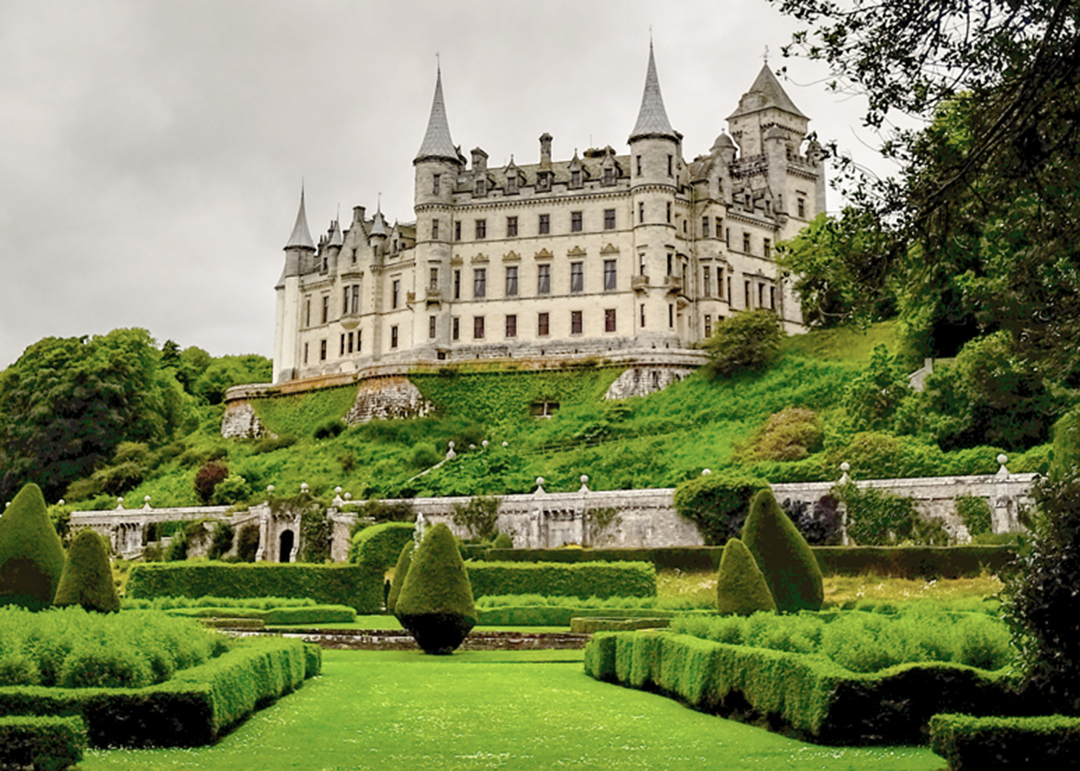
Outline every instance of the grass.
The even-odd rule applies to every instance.
[[[834,748],[809,745],[764,730],[688,710],[670,699],[594,681],[583,673],[581,663],[553,663],[533,653],[458,653],[451,657],[428,657],[415,652],[325,652],[323,675],[258,714],[213,746],[187,750],[91,750],[80,767],[85,771],[183,769],[242,770],[251,769],[448,769],[715,769],[878,769],[922,771],[942,768],[944,762],[925,747]]]

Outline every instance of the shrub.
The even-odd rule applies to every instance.
[[[220,559],[231,550],[233,546],[235,533],[232,525],[226,522],[217,522],[211,537],[211,542],[208,555],[209,559],[214,560]]]
[[[1059,768],[1074,767],[1080,748],[1080,718],[1055,715],[1040,717],[979,717],[957,714],[937,714],[929,722],[930,747],[937,754],[947,760],[951,771],[1007,768],[1026,769],[1042,767],[1051,768],[1059,763]]]
[[[77,764],[82,760],[87,741],[84,723],[80,717],[47,717],[16,716],[12,717],[0,717],[0,768],[23,768],[32,766],[39,771],[61,771]]]
[[[877,546],[895,544],[912,538],[917,518],[914,501],[908,497],[870,488],[860,489],[853,483],[835,486],[834,493],[847,506],[847,533],[858,545]]]
[[[536,594],[570,597],[656,597],[656,569],[651,563],[635,562],[580,562],[566,563],[552,562],[542,563],[514,562],[469,562],[469,570],[474,596]]]
[[[251,495],[251,488],[246,479],[240,475],[231,473],[218,482],[214,487],[211,499],[214,505],[230,505],[246,502]]]
[[[36,484],[29,484],[22,488],[0,517],[0,604],[14,604],[33,609],[48,607],[52,602],[64,568],[65,556],[61,542],[48,516],[42,492]]]
[[[772,414],[746,445],[737,447],[736,457],[743,461],[756,461],[767,460],[787,462],[800,460],[822,449],[823,431],[821,421],[813,410],[796,407],[787,407],[779,412]]]
[[[729,538],[737,536],[740,531],[751,500],[757,492],[768,487],[766,480],[735,470],[725,469],[707,476],[700,476],[679,485],[675,494],[674,505],[680,515],[694,521],[708,545],[723,545]]]
[[[992,531],[992,513],[989,503],[983,498],[970,495],[956,496],[955,503],[956,511],[962,520],[972,538]]]
[[[808,544],[779,506],[770,490],[762,490],[754,496],[743,530],[743,541],[760,568],[779,612],[820,609],[823,599],[822,573]]]
[[[378,522],[392,521],[397,522],[413,521],[417,517],[412,505],[409,501],[398,501],[386,502],[376,498],[364,502],[357,513],[359,518],[369,517]]]
[[[888,430],[892,428],[895,415],[901,403],[913,393],[904,374],[897,365],[896,359],[890,357],[885,346],[878,344],[874,349],[870,361],[865,370],[850,383],[843,397],[843,404],[856,429],[862,431]]]
[[[427,468],[436,464],[442,460],[442,458],[433,444],[426,442],[421,442],[414,447],[410,458],[411,465],[416,468]]]
[[[513,549],[513,540],[511,536],[505,533],[498,533],[495,538],[492,544],[492,548],[499,549]]]
[[[343,432],[345,425],[341,419],[331,419],[317,426],[313,434],[314,439],[318,440],[334,438],[338,436]]]
[[[1065,414],[1053,425],[1053,445],[1051,467],[1050,472],[1059,477],[1066,476],[1072,470],[1080,467],[1080,408],[1075,408],[1070,412]]]
[[[756,371],[763,370],[775,359],[783,333],[780,328],[778,317],[770,310],[741,311],[718,322],[712,336],[701,343],[709,358],[708,370],[716,377],[728,377],[743,370]]]
[[[106,545],[101,537],[92,528],[85,528],[78,533],[73,540],[54,600],[56,606],[78,605],[89,611],[106,612],[120,611],[120,602],[114,582]]]
[[[425,652],[431,654],[449,654],[461,644],[477,621],[477,616],[470,581],[453,535],[445,524],[439,523],[430,528],[422,543],[413,556],[411,565],[395,606],[395,614]]]
[[[472,498],[466,504],[458,503],[453,504],[451,517],[454,524],[467,530],[475,538],[482,540],[490,540],[495,533],[501,499],[493,496],[477,496]]]
[[[255,443],[254,448],[255,454],[263,454],[290,447],[297,443],[296,437],[289,435],[282,435],[280,436],[269,436],[261,438]]]
[[[717,609],[720,614],[750,615],[758,611],[776,611],[776,605],[762,573],[748,549],[739,539],[733,538],[725,545],[717,578]]]
[[[351,541],[348,560],[355,564],[363,563],[384,572],[394,565],[404,545],[413,541],[415,528],[413,524],[398,522],[387,522],[365,528],[354,535]]]
[[[213,497],[217,485],[228,477],[228,469],[225,464],[214,461],[210,461],[201,467],[196,473],[194,480],[195,492],[204,504],[209,503]]]
[[[406,577],[411,566],[413,552],[415,547],[414,543],[411,539],[403,545],[396,564],[391,586],[386,602],[386,611],[393,614],[395,610],[396,604]]]
[[[144,481],[146,470],[143,465],[133,461],[128,461],[98,470],[91,475],[91,480],[96,492],[102,492],[112,496],[119,496],[136,487]]]
[[[146,661],[129,648],[87,642],[74,648],[65,659],[57,680],[57,686],[64,688],[143,688],[152,682],[151,670]]]
[[[828,546],[841,544],[842,538],[842,523],[837,499],[829,494],[812,503],[785,498],[781,505],[784,510],[810,545],[817,546]]]
[[[255,562],[259,544],[260,537],[259,528],[257,525],[248,524],[241,527],[237,540],[237,557],[240,562],[251,563]]]

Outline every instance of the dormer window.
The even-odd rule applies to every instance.
[[[481,197],[486,195],[486,185],[484,179],[480,179],[476,181],[475,190],[475,196]]]
[[[614,168],[610,167],[604,168],[603,184],[607,186],[612,186],[615,182]]]
[[[551,175],[547,172],[540,172],[537,178],[537,184],[536,186],[538,191],[546,191],[550,190],[551,180]]]
[[[582,172],[579,170],[573,170],[571,173],[571,186],[575,188],[580,188],[582,185]]]
[[[507,194],[517,194],[519,181],[517,175],[513,174],[508,177],[507,182]]]

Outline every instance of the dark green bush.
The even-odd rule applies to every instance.
[[[237,541],[237,556],[240,562],[251,563],[255,562],[258,550],[260,535],[258,525],[248,524],[241,527]]]
[[[956,512],[960,516],[972,538],[990,532],[992,527],[992,513],[989,503],[983,498],[970,495],[962,495],[955,499]]]
[[[95,492],[102,492],[112,496],[119,496],[136,487],[143,482],[146,474],[145,467],[134,461],[127,461],[103,468],[94,472],[91,478]],[[74,492],[82,492],[77,488]]]
[[[52,602],[64,568],[65,556],[61,542],[48,516],[42,492],[36,484],[29,484],[22,488],[0,517],[0,605],[13,604],[33,609],[48,607]]]
[[[133,598],[221,596],[238,598],[253,597],[307,597],[321,604],[339,604],[351,606],[359,613],[379,613],[383,606],[382,567],[371,568],[368,564],[333,565],[257,563],[144,563],[133,566],[127,587],[127,596]]]
[[[748,462],[765,460],[788,462],[801,460],[822,449],[823,429],[821,420],[813,410],[797,407],[787,407],[769,416],[765,423],[754,435],[747,444],[738,446],[733,458],[743,462]]]
[[[211,542],[208,557],[212,560],[221,559],[228,552],[232,549],[235,535],[234,529],[231,524],[224,522],[218,522],[215,527],[211,538]]]
[[[378,523],[390,521],[395,522],[411,522],[415,520],[416,514],[411,503],[407,501],[386,502],[376,498],[364,502],[357,512],[359,518],[370,517]]]
[[[730,538],[739,534],[752,498],[758,491],[768,488],[768,481],[733,469],[725,469],[710,475],[697,477],[679,485],[675,493],[674,504],[679,514],[695,522],[707,544],[722,545]]]
[[[512,562],[471,562],[467,565],[474,596],[536,594],[553,596],[596,597],[647,597],[656,595],[656,573],[652,564],[640,562],[532,563]]]
[[[1051,465],[1050,472],[1058,477],[1065,477],[1072,471],[1080,466],[1080,408],[1074,408],[1071,412],[1067,413],[1058,420],[1053,427],[1053,444]]]
[[[871,488],[860,489],[852,482],[834,488],[835,495],[847,506],[847,518],[846,523],[848,535],[857,543],[864,546],[878,546],[896,544],[913,538],[918,517],[913,499],[909,497]]]
[[[290,435],[283,435],[281,436],[269,436],[261,438],[255,443],[254,450],[255,454],[263,454],[290,447],[296,443],[296,438]]]
[[[511,536],[505,533],[500,532],[496,536],[492,544],[492,549],[513,549],[513,540]]]
[[[208,504],[212,499],[217,485],[228,477],[229,473],[227,466],[215,460],[207,463],[200,468],[196,473],[194,480],[195,491],[199,498],[204,504]]]
[[[317,426],[313,434],[314,439],[318,440],[334,438],[340,435],[343,431],[345,426],[342,420],[338,419],[332,419]]]
[[[930,746],[934,752],[947,760],[950,771],[997,769],[1065,768],[1075,766],[1077,755],[1080,751],[1080,718],[1055,715],[1036,717],[977,717],[959,714],[937,714],[929,722]]]
[[[386,602],[386,611],[393,614],[402,587],[411,565],[412,556],[415,546],[411,538],[402,548],[395,569],[391,587]]]
[[[426,442],[421,442],[414,447],[410,458],[411,465],[416,468],[427,468],[440,462],[444,458],[438,452],[433,444]]]
[[[411,565],[395,605],[395,615],[427,654],[451,654],[462,642],[478,621],[469,577],[453,536],[446,524],[439,523],[430,528],[411,560]]]
[[[350,563],[364,563],[385,572],[396,563],[405,544],[413,540],[415,529],[413,524],[398,522],[386,522],[365,528],[354,535],[351,542],[348,559]]]
[[[973,577],[985,570],[1003,574],[1016,556],[1015,547],[1007,545],[966,545],[946,547],[903,546],[899,547],[811,547],[825,575],[861,575],[866,573],[902,578],[922,578],[927,579]]]
[[[88,611],[107,612],[120,611],[120,603],[113,577],[105,542],[93,529],[85,528],[77,534],[73,540],[54,600],[55,606],[79,605]]]
[[[769,490],[762,490],[754,496],[742,533],[742,540],[761,570],[779,612],[791,612],[820,609],[823,599],[822,573],[810,547],[778,504]]]
[[[708,370],[716,377],[728,377],[742,371],[759,371],[765,369],[775,358],[784,335],[780,327],[777,315],[770,310],[745,310],[718,321],[713,335],[701,344],[709,358]]]
[[[750,615],[759,611],[776,611],[776,605],[764,577],[753,556],[740,539],[733,538],[725,545],[717,577],[717,609],[720,614]]]
[[[77,764],[82,760],[87,741],[84,723],[80,717],[45,717],[16,716],[12,717],[0,717],[0,768],[22,768],[31,766],[38,771],[61,771]]]

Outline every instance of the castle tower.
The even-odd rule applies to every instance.
[[[679,293],[680,271],[676,263],[675,203],[680,155],[681,136],[672,128],[663,103],[651,41],[644,91],[637,121],[628,140],[631,154],[631,195],[637,290],[634,326],[636,342],[643,347],[678,347],[679,319],[677,297]]]
[[[302,263],[311,259],[316,250],[308,228],[305,207],[305,195],[302,187],[298,213],[292,233],[284,249],[286,257],[284,271],[276,287],[275,340],[273,363],[273,383],[279,383],[296,378],[298,369],[298,337],[300,314],[300,276]]]
[[[416,330],[428,330],[424,347],[433,359],[436,347],[450,345],[449,315],[451,243],[453,226],[453,190],[465,162],[450,135],[441,82],[441,68],[438,68],[434,97],[426,133],[414,162],[414,209],[416,220],[415,256],[417,271],[416,284],[419,298]],[[431,316],[435,318],[434,337],[430,335]]]

